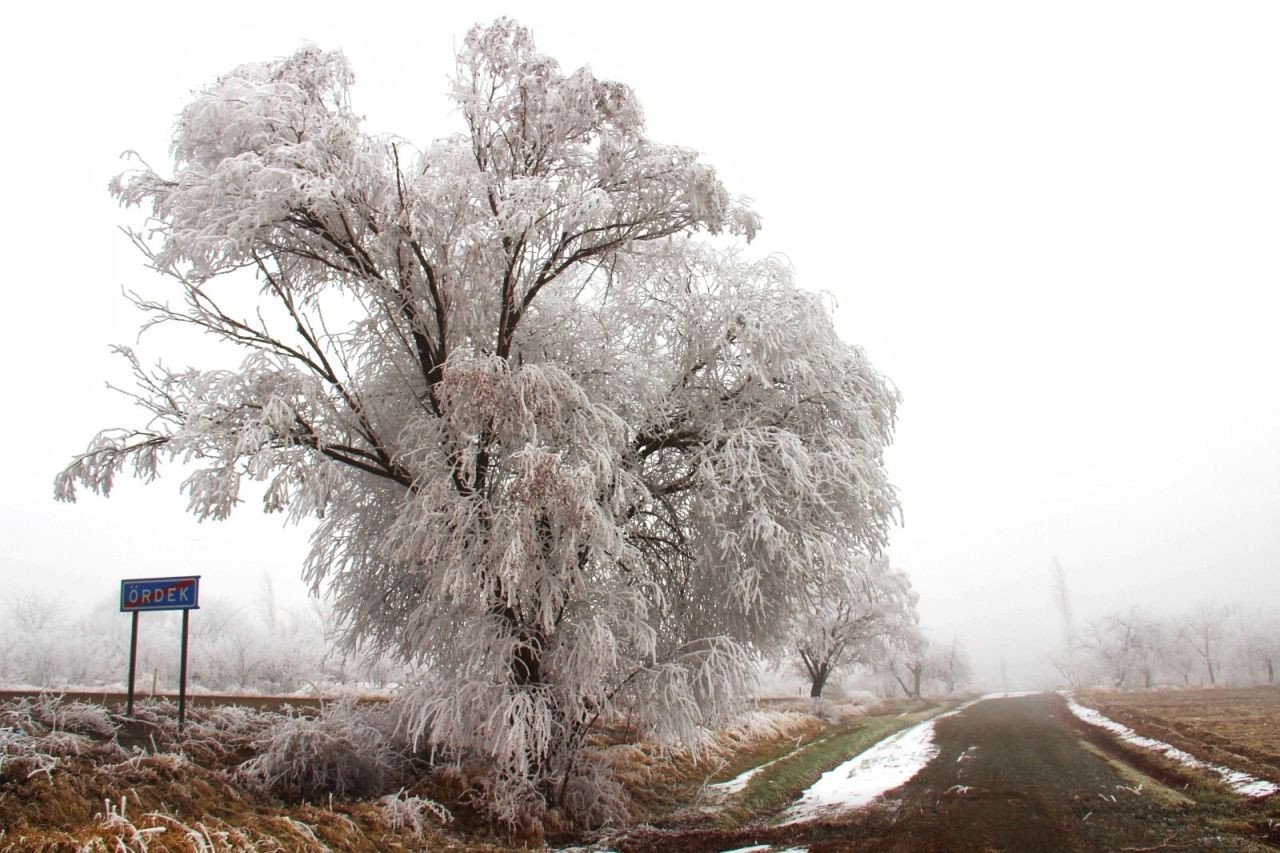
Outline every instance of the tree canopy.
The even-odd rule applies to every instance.
[[[351,70],[342,54],[307,47],[284,59],[240,66],[198,93],[177,120],[168,175],[144,165],[111,183],[116,198],[149,214],[134,240],[176,298],[134,299],[153,322],[188,324],[246,352],[237,370],[151,367],[125,347],[146,425],[100,433],[56,480],[57,497],[73,501],[80,486],[105,495],[123,468],[149,481],[167,459],[196,464],[182,487],[197,518],[225,518],[238,503],[245,478],[263,483],[265,511],[319,519],[305,569],[306,578],[331,594],[349,646],[422,663],[423,680],[409,689],[411,727],[423,740],[489,758],[499,778],[496,813],[509,818],[529,803],[571,799],[583,771],[578,757],[591,722],[624,704],[663,737],[687,737],[731,699],[749,672],[749,652],[773,643],[818,581],[854,552],[875,553],[884,545],[897,503],[881,459],[893,427],[897,394],[857,348],[839,340],[823,297],[796,288],[787,264],[741,251],[760,221],[691,150],[649,140],[633,92],[538,54],[527,31],[506,20],[470,32],[460,48],[451,92],[466,129],[419,150],[400,138],[366,134],[350,103]]]

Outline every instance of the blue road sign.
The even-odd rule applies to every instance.
[[[198,609],[199,576],[129,579],[122,580],[120,606],[121,612]]]

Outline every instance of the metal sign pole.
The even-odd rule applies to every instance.
[[[132,614],[128,685],[127,704],[127,716],[132,717],[134,712],[134,698],[138,627],[139,613],[135,610]]]
[[[181,666],[180,671],[178,726],[180,732],[184,730],[186,697],[189,627],[190,610],[199,608],[199,585],[200,575],[174,577],[125,579],[121,581],[120,610],[132,614],[127,715],[133,716],[138,624],[138,614],[142,611],[182,610]]]
[[[188,648],[188,635],[190,610],[183,609],[182,614],[182,630],[180,676],[179,695],[178,726],[179,733],[183,731],[185,718]]]

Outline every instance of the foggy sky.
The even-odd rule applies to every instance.
[[[462,9],[383,5],[145,4],[73,16],[20,8],[1,59],[11,87],[3,150],[6,173],[5,406],[1,581],[9,601],[31,592],[64,597],[77,609],[116,594],[120,577],[200,572],[206,594],[254,595],[266,570],[280,593],[296,592],[307,531],[285,528],[250,503],[231,522],[198,524],[183,514],[178,468],[150,487],[123,480],[113,498],[54,504],[51,478],[101,428],[141,421],[103,382],[128,383],[107,345],[134,342],[140,317],[119,294],[122,287],[164,292],[116,226],[140,221],[108,198],[106,183],[132,148],[164,173],[171,122],[191,92],[237,64],[288,54],[305,40],[347,52],[357,76],[352,99],[370,131],[398,133],[419,145],[462,129],[445,96],[453,49],[471,24],[513,13],[566,69],[584,65],[636,89],[654,139],[699,149],[732,192],[752,197],[766,227],[749,251],[785,253],[803,286],[834,294],[838,327],[898,386],[905,398],[889,466],[904,506],[889,556],[914,578],[925,629],[937,639],[961,638],[984,682],[996,684],[1002,657],[1014,682],[1049,679],[1044,655],[1058,639],[1048,568],[1059,559],[1081,616],[1141,603],[1160,615],[1208,598],[1224,603],[1275,601],[1280,590],[1280,403],[1276,233],[1280,218],[1279,10],[1267,3],[855,4],[833,16],[793,2],[758,15],[677,4],[471,3]],[[205,343],[162,336],[143,338],[140,354],[176,365],[204,359]]]

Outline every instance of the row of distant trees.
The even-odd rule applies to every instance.
[[[358,660],[334,651],[330,616],[322,600],[310,599],[305,605],[290,607],[279,604],[267,579],[252,605],[206,595],[190,621],[189,682],[192,687],[218,691],[287,694],[341,684],[359,683],[376,687],[404,679],[401,668],[391,664]],[[130,619],[120,612],[115,598],[102,601],[86,613],[74,614],[54,599],[33,595],[17,595],[0,612],[0,636],[7,638],[0,646],[0,683],[45,688],[97,688],[118,686],[127,680]],[[178,684],[180,619],[176,612],[145,613],[140,620],[136,688],[141,691],[173,689]]]
[[[1049,658],[1065,684],[1072,687],[1100,686],[1135,688],[1275,684],[1280,655],[1280,609],[1273,605],[1233,606],[1205,601],[1185,611],[1160,616],[1134,604],[1091,619],[1076,619],[1063,567],[1055,561],[1052,570],[1052,591],[1062,630],[1061,646]]]
[[[1074,687],[1098,685],[1122,688],[1148,688],[1160,686],[1202,686],[1275,684],[1280,655],[1280,611],[1273,607],[1234,607],[1218,604],[1203,604],[1184,612],[1159,617],[1136,605],[1067,627],[1063,648],[1050,659],[1065,682]]]
[[[970,682],[970,666],[962,644],[956,639],[943,643],[929,640],[919,628],[915,593],[906,574],[889,566],[887,559],[855,560],[834,588],[795,622],[793,643],[778,651],[777,662],[796,666],[816,699],[829,687],[853,675],[880,681],[883,690],[917,698],[928,692],[953,693]],[[357,660],[334,649],[332,617],[322,599],[309,599],[304,606],[281,606],[268,577],[264,577],[259,595],[249,604],[208,595],[192,619],[189,668],[191,685],[214,691],[284,694],[357,682],[375,688],[400,682],[406,677],[402,667],[390,661]],[[49,688],[101,688],[121,685],[127,677],[130,619],[121,613],[114,597],[105,599],[85,613],[73,614],[55,598],[17,594],[0,612],[0,633],[8,639],[0,648],[0,684]],[[178,675],[179,617],[176,612],[146,613],[140,624],[136,689],[174,689]]]
[[[1062,631],[1060,649],[1049,658],[1065,685],[1072,687],[1102,686],[1137,689],[1167,686],[1202,686],[1276,684],[1276,668],[1280,661],[1280,609],[1273,605],[1234,606],[1206,601],[1182,612],[1158,614],[1134,604],[1084,621],[1076,618],[1063,567],[1055,560],[1051,572],[1052,592]]]

